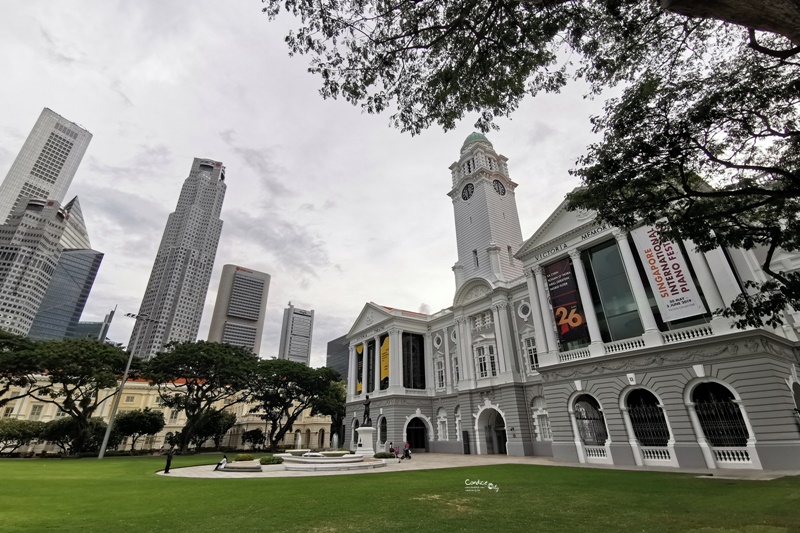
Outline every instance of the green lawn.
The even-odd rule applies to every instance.
[[[405,533],[465,531],[582,532],[586,531],[767,532],[800,531],[800,478],[786,478],[769,482],[698,479],[688,475],[514,465],[354,475],[268,479],[187,479],[154,475],[164,464],[163,458],[143,457],[69,460],[0,460],[0,532],[105,532],[196,531],[200,532],[279,531],[314,533],[354,532]],[[500,491],[467,492],[464,487],[466,478],[498,484]],[[175,457],[173,467],[215,463],[218,456]]]

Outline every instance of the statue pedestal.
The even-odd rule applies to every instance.
[[[361,455],[365,457],[372,457],[375,453],[373,446],[373,437],[376,430],[374,427],[360,427],[355,429],[358,435],[358,441],[355,455]]]

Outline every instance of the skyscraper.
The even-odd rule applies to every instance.
[[[220,161],[194,158],[189,176],[184,182],[175,212],[169,216],[129,344],[129,348],[137,356],[150,358],[163,349],[166,344],[176,341],[192,341],[196,340],[223,222],[219,218],[226,189],[225,178],[225,168]]]
[[[39,340],[56,340],[75,336],[78,324],[104,255],[92,249],[77,195],[64,208],[68,215],[60,242],[63,249],[52,277],[31,326],[28,337]]]
[[[226,264],[223,269],[207,341],[226,343],[250,348],[255,354],[259,353],[261,342],[270,280],[270,276],[265,273],[230,264]]]
[[[288,307],[284,311],[280,344],[278,358],[299,362],[309,365],[312,338],[314,314],[313,310],[309,311],[296,308],[290,302]]]
[[[55,271],[63,248],[60,242],[69,213],[57,201],[38,199],[31,199],[15,208],[7,224],[0,226],[0,329],[22,336],[27,335]]]
[[[92,134],[49,109],[45,108],[24,143],[0,187],[0,223],[6,223],[22,197],[38,198],[63,202],[66,192],[74,177],[78,167],[92,138]]]

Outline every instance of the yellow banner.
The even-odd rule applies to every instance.
[[[363,363],[364,365],[363,356],[363,344],[359,344],[361,345],[356,346],[357,358],[357,370],[356,389],[356,393],[359,394],[362,392],[363,388],[362,378],[363,374]]]
[[[383,341],[380,348],[380,379],[381,383],[383,383],[385,379],[388,386],[389,366],[389,338],[390,337],[386,336]]]

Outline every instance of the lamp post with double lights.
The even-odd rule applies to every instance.
[[[112,430],[116,414],[123,392],[134,354],[133,348],[129,347],[129,356],[120,386],[114,401],[110,415],[109,421],[99,453],[98,459],[103,459]],[[141,314],[137,315],[132,313],[126,313],[124,316],[148,323],[158,323],[158,320],[151,319],[145,314]],[[138,335],[136,341],[138,344]]]

